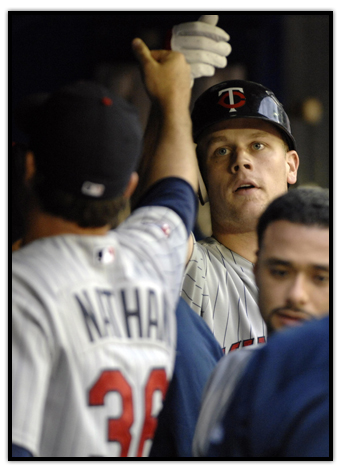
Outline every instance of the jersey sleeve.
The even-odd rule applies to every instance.
[[[51,333],[44,315],[45,310],[42,304],[37,303],[37,299],[24,283],[14,276],[12,283],[12,293],[13,297],[12,306],[12,442],[17,445],[26,449],[37,455],[43,421],[45,403],[49,380],[52,354],[51,345]]]
[[[198,200],[191,185],[186,181],[179,178],[172,177],[163,179],[154,184],[141,199],[137,207],[152,206],[161,206],[169,208],[178,214],[184,223],[187,230],[188,235],[193,229],[196,217],[198,204]]]

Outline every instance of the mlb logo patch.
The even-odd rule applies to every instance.
[[[105,188],[106,187],[102,184],[97,183],[93,183],[89,181],[85,181],[82,186],[81,191],[83,194],[88,195],[94,197],[100,197],[104,194]]]
[[[115,257],[114,247],[108,246],[110,247],[99,248],[101,249],[96,249],[95,260],[100,263],[103,264],[109,264],[113,262]]]

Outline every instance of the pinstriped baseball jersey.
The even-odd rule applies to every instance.
[[[192,255],[188,263],[184,277],[181,295],[192,308],[206,321],[225,353],[241,347],[259,343],[264,343],[266,339],[266,327],[259,311],[257,301],[258,293],[253,274],[253,264],[239,255],[225,247],[212,237],[208,237],[200,242],[195,242]]]
[[[86,457],[147,456],[156,424],[156,418],[173,371],[176,341],[175,307],[178,300],[185,262],[188,236],[181,219],[170,209],[159,207],[143,207],[135,212],[118,229],[103,236],[64,235],[37,240],[13,254],[12,391],[12,442],[29,450],[37,457]]]

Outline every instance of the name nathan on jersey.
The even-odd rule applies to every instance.
[[[84,290],[74,295],[77,304],[80,310],[90,342],[94,342],[99,339],[107,337],[128,338],[145,338],[157,340],[170,344],[170,315],[167,302],[164,293],[159,288],[143,287],[130,287],[128,288],[122,288],[115,291],[98,288]]]

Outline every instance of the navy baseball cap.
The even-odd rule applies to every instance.
[[[230,80],[216,84],[204,92],[196,101],[192,112],[193,132],[195,142],[197,142],[203,132],[212,125],[222,121],[239,118],[247,118],[260,119],[269,122],[280,131],[290,150],[296,150],[296,144],[292,133],[289,119],[282,105],[271,90],[260,84],[251,81],[239,80]]]
[[[21,103],[16,113],[18,124],[30,139],[30,147],[35,155],[37,168],[44,177],[49,185],[69,192],[73,195],[97,200],[112,199],[120,195],[128,183],[131,173],[136,170],[142,147],[142,130],[137,111],[132,105],[100,84],[88,81],[79,81],[50,94],[35,94],[28,97]]]

